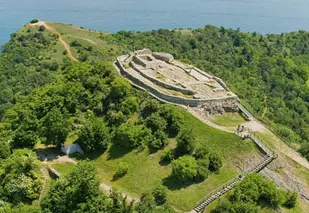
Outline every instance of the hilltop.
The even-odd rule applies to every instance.
[[[51,152],[63,142],[68,145],[78,141],[87,154],[82,158],[88,158],[94,163],[100,183],[103,189],[115,188],[128,195],[129,200],[140,198],[143,193],[150,192],[159,185],[163,184],[167,189],[167,201],[171,208],[181,212],[191,210],[205,195],[228,181],[258,162],[263,154],[250,139],[244,140],[232,133],[239,124],[250,128],[273,150],[278,154],[278,158],[262,171],[263,175],[284,189],[298,192],[300,198],[295,208],[290,209],[280,206],[278,211],[266,205],[262,207],[261,212],[304,212],[308,208],[309,188],[309,162],[296,151],[301,147],[300,152],[306,157],[308,103],[307,72],[308,66],[305,62],[308,56],[306,43],[302,43],[308,34],[303,32],[264,36],[209,26],[195,30],[161,30],[149,32],[121,32],[114,34],[93,31],[58,23],[39,22],[27,25],[14,35],[9,43],[5,45],[1,58],[1,100],[0,104],[1,132],[1,141],[12,141],[10,147],[14,149],[27,147],[45,153]],[[118,57],[136,49],[149,48],[154,51],[171,53],[176,59],[186,64],[191,64],[223,79],[231,89],[258,120],[248,121],[236,112],[206,117],[196,109],[179,107],[158,102],[146,93],[132,87],[129,83],[118,75],[112,64]],[[181,129],[190,130],[196,147],[207,147],[208,151],[219,156],[223,165],[216,171],[207,170],[207,176],[204,180],[188,184],[177,182],[171,177],[172,164],[161,161],[172,150],[176,150],[177,142],[182,133]],[[75,161],[65,162],[50,161],[43,165],[50,166],[64,174],[74,171],[75,163],[81,161],[81,157],[73,156]],[[120,164],[127,168],[127,174],[120,178],[114,178]],[[94,140],[88,140],[90,131],[99,131]],[[283,100],[278,99],[282,94],[280,89],[288,91]],[[191,155],[198,161],[198,157],[189,151],[186,155]],[[207,210],[213,209],[216,203],[212,203]],[[132,145],[123,144],[123,140]],[[299,124],[292,123],[297,119]],[[296,98],[297,94],[304,98]]]

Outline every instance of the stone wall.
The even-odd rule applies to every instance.
[[[118,58],[115,64],[116,68],[119,70],[120,74],[129,79],[133,85],[135,85],[142,89],[147,91],[157,98],[164,101],[169,102],[176,104],[189,106],[194,107],[201,105],[201,104],[206,102],[211,103],[219,103],[225,104],[227,100],[228,100],[232,102],[238,102],[238,98],[236,95],[232,95],[228,97],[219,98],[203,99],[191,99],[185,98],[169,95],[163,93],[157,89],[152,87],[136,77],[128,73],[122,65]]]
[[[149,49],[141,49],[143,50],[138,50],[134,52],[138,55],[147,55],[145,54],[151,55],[152,53],[153,52]]]
[[[174,60],[174,57],[170,54],[166,53],[154,52],[152,54],[155,59],[156,57],[156,59],[164,61],[168,63]]]

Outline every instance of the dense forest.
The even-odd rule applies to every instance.
[[[171,52],[176,58],[223,78],[232,90],[236,92],[251,111],[269,125],[289,143],[299,143],[301,147],[300,152],[309,159],[309,92],[308,85],[309,33],[303,31],[278,35],[259,35],[255,33],[244,33],[234,30],[207,26],[196,30],[160,30],[148,32],[121,32],[114,34],[99,34],[100,38],[108,44],[110,49],[100,51],[77,41],[70,43],[71,47],[77,50],[79,62],[71,62],[64,51],[57,55],[57,36],[42,28],[25,28],[11,36],[11,41],[4,46],[0,58],[0,212],[135,212],[140,213],[149,212],[168,213],[174,211],[166,200],[166,186],[160,185],[151,192],[143,194],[138,204],[131,204],[116,191],[107,196],[101,192],[93,164],[87,161],[79,163],[75,169],[63,178],[56,181],[42,201],[38,203],[44,180],[40,171],[40,166],[33,149],[38,144],[60,146],[72,132],[78,136],[77,141],[86,153],[105,152],[110,146],[117,146],[127,150],[149,148],[153,153],[169,145],[169,138],[175,139],[177,146],[167,150],[162,159],[163,163],[172,165],[172,177],[180,183],[193,184],[206,180],[210,173],[219,173],[222,166],[222,157],[214,150],[196,146],[191,130],[183,128],[184,118],[179,108],[156,101],[145,92],[134,89],[126,80],[118,76],[112,64],[112,59],[133,49],[149,48],[155,51]],[[295,205],[297,196],[291,192],[282,192],[271,182],[266,181],[259,176],[253,176],[239,186],[229,199],[221,202],[213,212],[238,212],[245,209],[249,212],[258,212],[261,200],[271,206],[285,205],[291,207]],[[128,165],[121,164],[115,175],[115,179],[125,177]],[[254,189],[253,193],[244,198],[243,194],[253,185]]]

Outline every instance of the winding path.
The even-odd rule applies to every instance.
[[[39,21],[39,22],[31,24],[28,25],[33,26],[43,26],[49,31],[57,35],[58,39],[62,44],[67,52],[69,58],[73,60],[74,61],[78,61],[73,55],[70,49],[70,48],[69,44],[65,41],[55,28],[51,26],[45,22],[43,21]]]

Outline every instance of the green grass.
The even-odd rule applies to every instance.
[[[158,184],[162,182],[169,188],[168,197],[169,202],[178,209],[185,211],[190,210],[202,198],[209,192],[220,186],[237,175],[237,171],[233,169],[232,160],[234,156],[251,153],[258,152],[252,141],[244,141],[234,134],[223,132],[208,126],[203,123],[190,114],[181,109],[185,117],[185,127],[193,129],[197,144],[205,146],[216,151],[223,156],[223,166],[219,174],[211,174],[205,182],[184,186],[177,183],[174,179],[170,177],[171,171],[171,165],[160,165],[160,159],[164,151],[161,150],[151,155],[146,147],[144,150],[134,150],[129,152],[119,147],[112,147],[102,155],[95,159],[95,161],[99,176],[103,182],[111,185],[115,188],[134,196],[138,196],[145,192],[149,192]],[[125,162],[129,164],[129,170],[127,175],[122,178],[117,180],[113,180],[113,176],[120,162]],[[175,146],[175,139],[171,139],[169,147]]]
[[[53,163],[51,166],[62,175],[66,175],[67,174],[74,169],[76,165],[72,163]]]
[[[245,119],[238,113],[224,113],[224,114],[216,116],[213,118],[212,122],[218,125],[226,127],[235,127],[245,122]]]
[[[104,39],[107,33],[103,32],[91,31],[78,28],[73,26],[69,26],[64,24],[58,23],[47,23],[55,28],[62,37],[70,46],[71,41],[77,40],[82,46],[87,47],[91,46],[93,49],[89,55],[89,59],[94,61],[103,60],[101,59],[113,61],[119,55],[115,52],[118,52],[118,47],[114,45],[109,45]],[[74,47],[70,47],[72,53],[74,57],[78,58],[79,54],[78,52],[78,48]],[[88,51],[83,50],[84,53]]]

